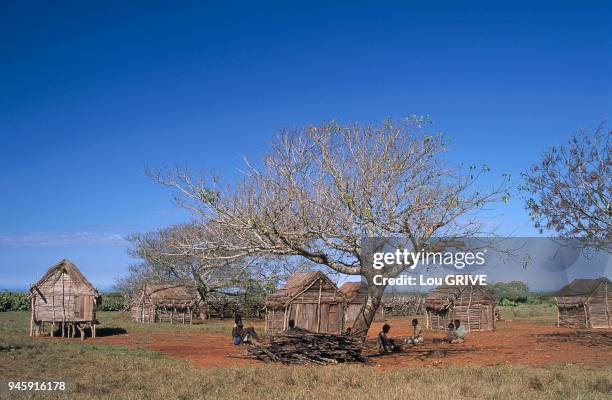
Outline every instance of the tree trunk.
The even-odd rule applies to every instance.
[[[353,325],[352,334],[365,339],[367,336],[368,331],[375,316],[378,307],[381,306],[383,293],[384,295],[385,286],[375,285],[373,282],[373,276],[364,276],[367,283],[367,298],[358,315]]]
[[[197,290],[198,293],[200,298],[200,302],[198,303],[199,313],[200,319],[203,320],[207,319],[207,314],[206,316],[207,309],[206,305],[207,303],[208,291],[203,287],[198,287]]]

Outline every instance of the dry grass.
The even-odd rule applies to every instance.
[[[503,320],[518,320],[534,322],[550,325],[556,325],[557,321],[557,306],[545,304],[539,305],[532,305],[520,304],[520,305],[509,307],[496,307],[500,310]]]
[[[596,369],[558,366],[543,368],[533,368],[521,366],[416,368],[383,370],[372,366],[294,367],[274,366],[197,369],[185,361],[165,359],[160,353],[118,346],[44,340],[32,340],[27,337],[27,313],[0,313],[0,379],[68,379],[72,388],[71,398],[80,399],[253,399],[315,399],[332,397],[342,399],[395,399],[412,397],[422,399],[516,399],[520,398],[543,399],[609,399],[612,388],[612,368]],[[232,322],[216,323],[214,327],[196,326],[187,327],[160,325],[154,329],[220,329]],[[123,324],[123,317],[108,314],[103,318],[110,322]],[[4,394],[5,398],[18,398],[13,395]],[[137,333],[127,326],[128,333]]]

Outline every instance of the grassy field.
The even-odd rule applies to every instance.
[[[514,399],[519,398],[542,399],[609,399],[612,388],[612,369],[563,366],[534,367],[516,366],[491,367],[479,366],[396,369],[382,370],[374,366],[351,365],[347,366],[312,367],[256,366],[213,368],[198,368],[185,361],[167,359],[160,353],[122,346],[51,340],[32,340],[27,336],[28,313],[23,312],[0,313],[0,379],[63,379],[69,382],[70,398],[79,399],[285,399],[313,399],[333,397],[343,399],[395,399],[412,397],[422,399]],[[133,336],[143,332],[144,326],[127,321],[126,317],[118,313],[101,313],[100,319],[107,322],[101,329],[123,329]],[[168,325],[156,325],[150,328],[164,331],[185,330],[226,333],[232,321],[227,321],[192,326]],[[19,395],[3,393],[1,398],[41,398],[41,395]],[[61,395],[47,397],[64,398],[68,396]]]
[[[557,306],[550,304],[534,305],[520,304],[520,305],[509,307],[499,306],[495,308],[501,312],[502,319],[507,320],[511,320],[528,321],[552,325],[556,325],[557,321]]]

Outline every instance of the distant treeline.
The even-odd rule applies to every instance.
[[[527,284],[520,281],[512,281],[510,282],[499,282],[490,286],[491,291],[497,300],[497,304],[501,306],[515,306],[521,304],[555,304],[554,293],[537,293],[531,292]]]
[[[30,311],[30,300],[27,292],[9,291],[0,291],[0,312],[11,311]],[[110,292],[101,294],[101,299],[96,308],[101,311],[123,311],[127,306],[125,299],[120,293]]]

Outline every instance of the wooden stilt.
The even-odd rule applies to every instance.
[[[30,328],[30,332],[29,336],[33,336],[34,330],[34,311],[35,313],[34,304],[34,298],[32,298],[31,303],[31,309]]]

